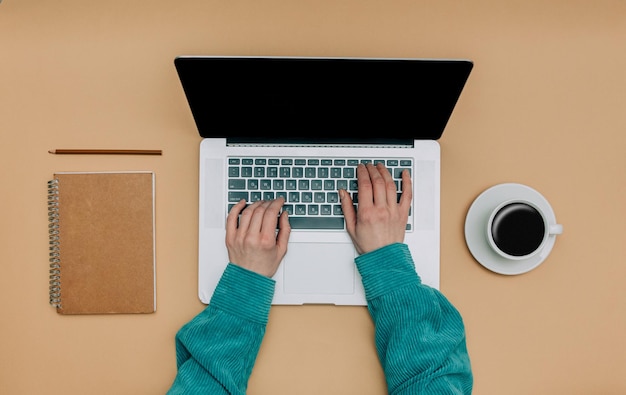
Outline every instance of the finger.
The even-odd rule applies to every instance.
[[[399,204],[400,207],[403,212],[408,214],[411,205],[413,193],[412,188],[412,181],[408,170],[406,168],[402,173],[402,192]]]
[[[241,212],[241,216],[239,220],[239,229],[244,232],[248,230],[254,213],[257,207],[261,205],[262,201],[256,201],[247,207]]]
[[[234,239],[238,226],[239,219],[239,215],[244,208],[247,200],[243,199],[233,206],[228,214],[226,222],[226,243],[231,244]]]
[[[373,165],[369,163],[366,165],[368,171],[372,186],[372,192],[374,205],[387,205],[387,196],[385,184],[384,180],[378,168]]]
[[[281,197],[277,199],[269,201],[265,211],[263,221],[261,227],[261,232],[274,234],[276,230],[279,216],[280,210],[284,203],[284,198]]]
[[[279,220],[279,230],[277,236],[277,246],[279,249],[281,255],[283,258],[286,253],[291,230],[290,224],[288,218],[288,213],[285,211],[280,214]]]
[[[373,205],[373,195],[372,184],[370,178],[369,172],[365,165],[359,164],[357,167],[357,175],[359,203],[360,207],[367,207]]]
[[[348,233],[352,235],[354,232],[356,225],[356,214],[354,208],[353,202],[351,198],[349,193],[344,189],[340,189],[339,192],[340,200],[345,222]]]
[[[390,172],[382,163],[378,163],[376,166],[385,184],[386,198],[387,204],[395,205],[397,202],[397,190],[396,185]]]
[[[266,201],[260,201],[260,204],[254,208],[254,210],[252,213],[248,227],[248,234],[253,233],[260,233],[263,225],[263,221],[265,217],[265,213],[270,202]]]

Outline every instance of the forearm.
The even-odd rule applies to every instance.
[[[216,289],[209,305],[179,331],[176,337],[176,352],[178,371],[176,378],[168,394],[196,394],[212,393],[245,394],[249,378],[264,335],[274,290],[274,281],[229,263]]]
[[[389,394],[414,393],[455,393],[464,394],[471,393],[473,379],[465,341],[465,331],[461,316],[448,300],[438,291],[422,284],[415,270],[411,256],[407,246],[403,244],[394,244],[361,256],[356,259],[357,266],[362,276],[368,302],[368,307],[376,328],[376,345],[379,357],[387,379]]]

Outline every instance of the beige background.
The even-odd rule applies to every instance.
[[[626,295],[623,284],[626,273],[626,2],[622,0],[576,1],[330,0],[270,1],[56,0],[4,0],[0,5],[0,205],[2,258],[0,264],[0,394],[163,394],[175,376],[174,334],[204,306],[197,299],[197,160],[199,139],[173,65],[174,56],[183,54],[421,57],[470,58],[476,65],[442,139],[442,222],[441,289],[464,315],[477,394],[626,394]],[[58,316],[47,303],[47,262],[46,181],[58,170],[155,170],[157,179],[157,313],[139,316]],[[294,307],[273,307],[267,332],[249,387],[249,394],[384,394],[386,388],[373,345],[373,327],[365,308],[320,306]],[[519,182],[535,188],[549,200],[565,230],[547,261],[526,275],[507,277],[491,273],[474,261],[463,241],[464,216],[475,197],[489,186],[504,182]],[[127,148],[164,149],[163,157],[53,156],[46,152],[53,148]]]

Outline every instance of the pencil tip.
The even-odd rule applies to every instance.
[[[53,154],[55,153],[55,150],[48,150],[48,153]]]

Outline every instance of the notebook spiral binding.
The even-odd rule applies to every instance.
[[[48,180],[48,219],[49,223],[48,227],[49,239],[49,302],[53,307],[61,308],[61,272],[59,231],[59,216],[58,179]]]

